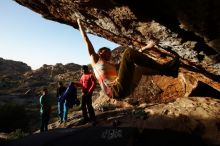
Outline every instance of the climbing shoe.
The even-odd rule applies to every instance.
[[[172,60],[165,64],[164,65],[164,71],[163,69],[162,74],[167,76],[171,76],[175,78],[178,76],[180,61],[178,56],[176,57]]]

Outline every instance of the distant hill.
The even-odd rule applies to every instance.
[[[81,65],[70,63],[64,65],[60,63],[58,63],[55,65],[49,65],[45,64],[41,67],[39,69],[33,70],[25,63],[17,61],[2,59],[4,58],[0,58],[0,95],[11,95],[22,96],[28,91],[32,91],[30,95],[37,95],[42,86],[52,86],[52,89],[56,88],[56,82],[59,81],[69,82],[70,81],[78,81],[81,75],[80,71]]]
[[[30,66],[29,66],[25,63],[18,61],[9,60],[1,58],[0,59],[0,85],[1,89],[7,88],[11,88],[17,85],[17,81],[21,80],[25,72],[32,71]]]
[[[28,71],[31,71],[31,67],[29,66],[25,63],[18,61],[16,61],[4,59],[0,57],[0,73],[1,77],[3,75],[11,75],[22,74]]]
[[[63,80],[70,80],[79,79],[75,76],[71,77],[68,76],[73,75],[75,74],[73,73],[80,71],[81,65],[76,64],[72,63],[67,63],[69,64],[64,65],[60,63],[55,64],[57,65],[48,65],[44,64],[43,66],[36,70],[27,72],[24,75],[25,79],[31,79],[29,78],[36,79],[42,79],[47,80],[49,79],[54,81]]]

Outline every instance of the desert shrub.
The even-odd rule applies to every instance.
[[[5,132],[11,132],[15,130],[16,129],[26,129],[28,124],[28,119],[25,108],[26,107],[18,105],[11,103],[3,105],[0,106],[0,118],[1,116],[0,125],[0,131]]]

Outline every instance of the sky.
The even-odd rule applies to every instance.
[[[84,43],[79,30],[73,28],[73,27],[63,24],[45,19],[39,14],[34,12],[29,9],[18,4],[12,0],[0,0],[0,57],[16,61],[21,61],[32,67],[32,69],[36,69],[42,66],[43,64],[54,65],[57,63],[67,64],[68,63],[74,63],[82,65],[91,63],[88,55],[85,43]],[[113,49],[120,45],[118,45],[103,38],[98,37],[93,35],[88,35],[96,51],[99,48],[104,46]]]

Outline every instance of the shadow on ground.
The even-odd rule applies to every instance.
[[[84,128],[76,129],[72,128],[58,129],[54,129],[47,132],[31,135],[19,140],[9,142],[4,146],[62,146],[71,146],[75,145],[86,146],[114,146],[118,145],[123,146],[166,146],[170,145],[181,146],[200,146],[200,145],[204,146],[206,145],[202,139],[195,135],[191,135],[186,133],[182,133],[166,130],[144,129],[140,131],[136,128],[116,127],[91,127],[89,128]]]

